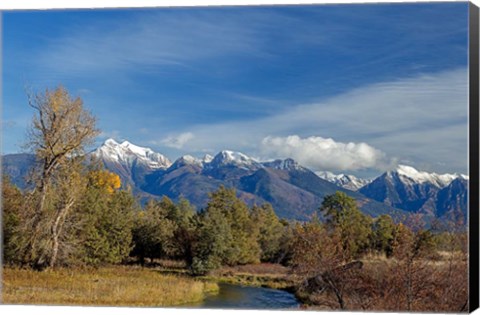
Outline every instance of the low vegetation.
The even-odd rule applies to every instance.
[[[61,268],[39,272],[29,269],[5,268],[3,272],[3,303],[12,304],[30,304],[69,305],[98,305],[121,306],[172,306],[195,302],[203,299],[206,293],[218,291],[218,284],[210,282],[202,281],[176,275],[165,275],[156,270],[127,266],[115,266],[96,269],[91,268],[81,269]]]

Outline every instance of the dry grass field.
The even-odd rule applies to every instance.
[[[202,300],[205,293],[219,291],[216,283],[200,281],[177,275],[165,275],[156,270],[127,266],[115,266],[96,269],[59,269],[42,272],[36,272],[31,270],[3,268],[3,304],[38,304],[61,305],[142,306],[173,306]]]

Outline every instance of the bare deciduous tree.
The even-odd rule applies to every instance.
[[[84,147],[92,142],[98,131],[95,126],[96,120],[83,106],[83,101],[79,98],[72,98],[64,87],[60,86],[53,91],[47,90],[43,93],[29,95],[29,104],[35,112],[28,135],[27,147],[34,151],[38,162],[38,168],[34,175],[33,182],[35,187],[31,194],[32,210],[29,227],[31,231],[26,243],[24,259],[38,268],[48,266],[53,267],[56,262],[63,225],[71,209],[78,199],[81,184],[76,181],[80,178],[76,175],[84,153]],[[52,189],[52,197],[57,192],[62,199],[48,205],[55,210],[46,211],[46,199]],[[47,238],[42,240],[43,245],[39,245],[39,239],[42,235]]]

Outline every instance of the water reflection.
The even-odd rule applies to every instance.
[[[218,294],[208,296],[201,302],[193,305],[189,305],[189,307],[203,308],[221,308],[244,309],[289,309],[298,307],[299,303],[296,299],[293,294],[285,291],[266,288],[250,287],[227,284],[219,284],[220,290]]]

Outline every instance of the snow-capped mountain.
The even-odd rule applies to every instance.
[[[169,168],[179,168],[188,165],[192,165],[200,167],[203,167],[203,160],[196,158],[190,155],[184,155],[176,160]]]
[[[184,156],[176,160],[171,167],[162,171],[157,171],[147,176],[141,189],[150,194],[158,196],[166,195],[175,200],[182,196],[187,199],[199,209],[204,208],[208,201],[209,193],[222,186],[235,188],[238,196],[250,205],[269,202],[274,208],[278,215],[282,217],[296,219],[305,219],[318,209],[324,197],[337,191],[342,191],[358,200],[362,210],[374,216],[385,213],[392,213],[393,209],[360,194],[337,186],[316,176],[313,172],[302,166],[292,159],[278,160],[262,163],[240,152],[228,151],[221,151],[209,162],[208,157],[203,160],[189,156]]]
[[[172,164],[168,158],[161,154],[153,151],[152,149],[135,145],[127,141],[119,143],[112,139],[108,139],[99,147],[95,150],[89,153],[89,156],[102,162],[107,169],[119,175],[124,186],[129,185],[135,187],[144,181],[145,176],[155,171],[167,169]]]
[[[283,160],[279,159],[270,162],[266,162],[262,163],[263,166],[276,169],[283,170],[291,171],[294,170],[301,171],[305,171],[306,169],[297,163],[297,162],[290,158],[288,158]]]
[[[155,152],[149,148],[138,146],[126,141],[119,143],[112,139],[108,139],[98,148],[90,153],[92,155],[105,161],[116,162],[130,167],[136,164],[142,164],[152,169],[164,169],[169,167],[172,163],[163,155]]]
[[[370,179],[364,179],[351,175],[339,174],[335,174],[331,172],[327,171],[319,171],[314,173],[321,178],[326,180],[339,186],[350,190],[355,191],[368,184],[373,181]]]
[[[224,166],[234,166],[246,169],[257,169],[262,167],[262,165],[254,159],[240,152],[233,151],[227,150],[223,150],[218,153],[211,161],[204,165],[209,168],[214,168]]]
[[[204,164],[209,163],[213,160],[214,157],[208,154],[206,154],[202,159],[202,161]]]
[[[465,198],[459,196],[467,191],[468,187],[468,176],[461,174],[441,174],[419,171],[410,166],[400,165],[394,170],[385,173],[378,177],[369,184],[359,189],[359,192],[369,198],[382,202],[391,206],[411,212],[419,212],[431,214],[436,216],[446,214],[452,209],[459,209],[465,211],[467,207]],[[450,195],[454,205],[445,200],[444,195]],[[453,196],[452,193],[445,192],[458,192],[458,196]]]
[[[416,169],[410,166],[403,165],[399,165],[395,170],[390,172],[391,176],[395,176],[395,173],[399,175],[401,179],[407,182],[421,184],[425,183],[429,183],[438,187],[441,188],[445,187],[451,183],[454,179],[460,178],[468,180],[468,176],[467,175],[455,173],[456,174],[444,174],[430,173],[416,170]]]

